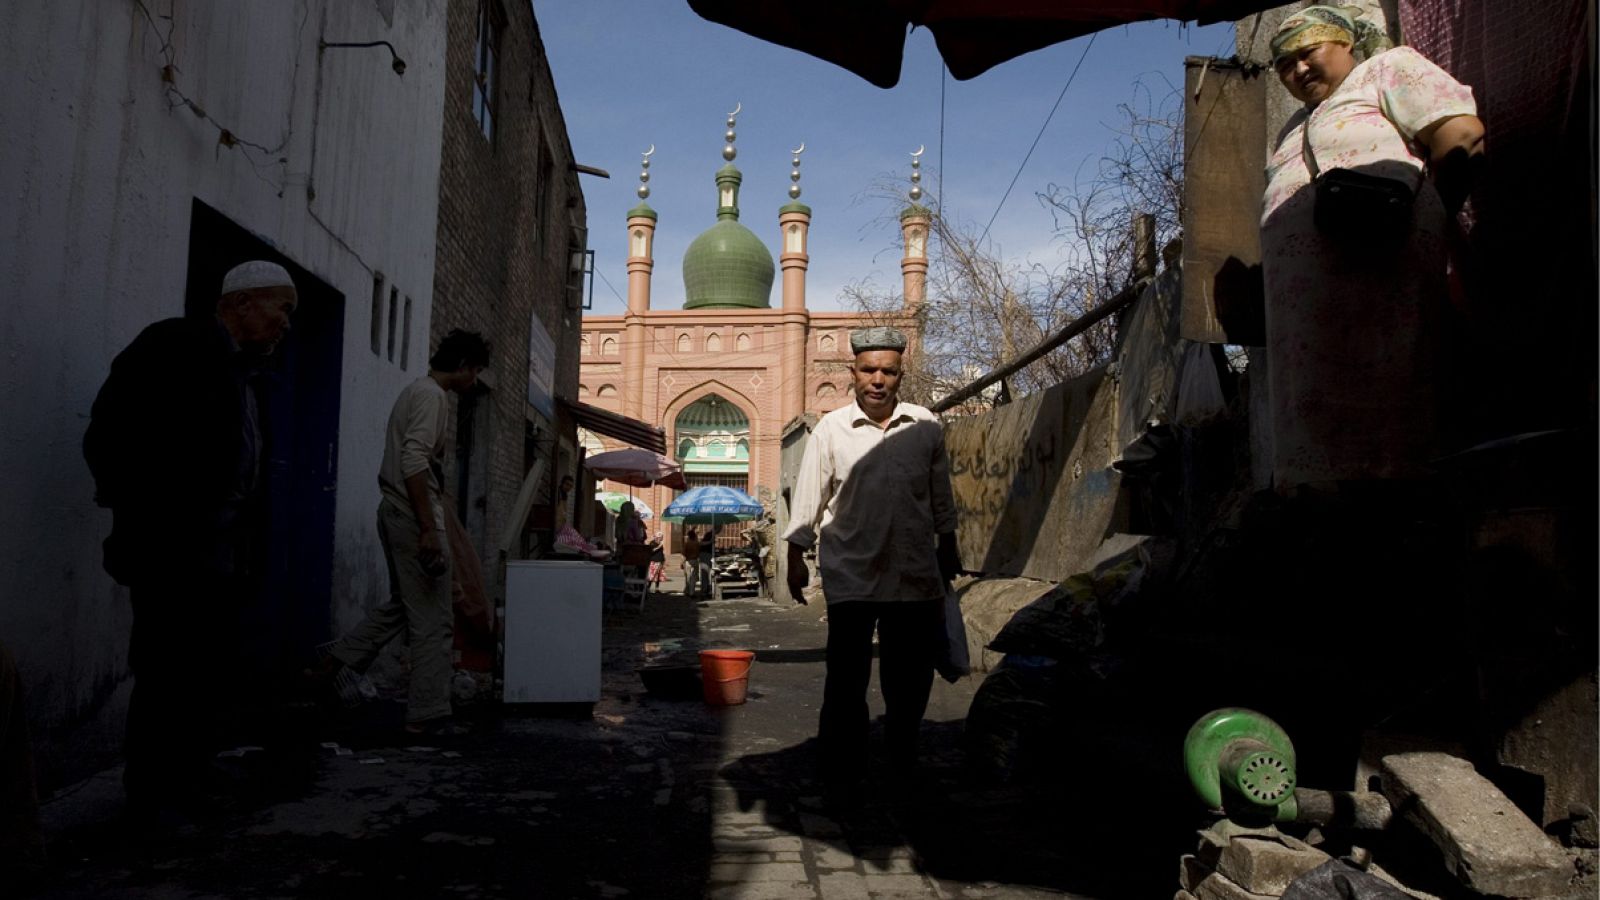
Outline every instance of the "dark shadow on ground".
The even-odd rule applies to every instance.
[[[738,789],[742,808],[785,809],[773,800],[794,801],[800,815],[767,815],[770,826],[819,840],[861,859],[866,870],[890,871],[896,864],[895,847],[906,844],[920,871],[937,879],[974,884],[988,882],[1106,898],[1159,896],[1172,892],[1174,859],[1191,848],[1199,820],[1180,781],[1150,775],[1162,765],[1139,746],[1108,748],[1099,765],[1064,768],[1028,783],[997,784],[979,777],[966,762],[962,720],[924,724],[920,769],[911,779],[897,779],[877,752],[881,745],[881,722],[873,727],[874,757],[867,787],[849,807],[825,804],[817,780],[815,739],[772,752],[747,756],[724,767],[719,774]]]

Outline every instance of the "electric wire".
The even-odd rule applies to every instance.
[[[989,221],[976,243],[981,244],[989,232],[994,222],[1003,208],[1033,153],[1079,71],[1099,32],[1091,35],[1088,43],[1051,109],[1047,115],[1027,153],[1018,168]]]

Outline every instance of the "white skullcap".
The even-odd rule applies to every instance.
[[[229,271],[223,279],[220,295],[225,295],[239,291],[273,287],[295,287],[294,282],[286,269],[274,262],[255,260],[240,264]]]

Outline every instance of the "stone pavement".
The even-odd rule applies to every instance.
[[[235,809],[172,835],[132,834],[118,823],[120,792],[116,770],[59,792],[44,807],[56,871],[43,897],[385,897],[818,898],[1014,898],[1145,894],[1144,887],[1170,884],[1169,857],[1163,849],[1134,862],[1110,857],[1070,824],[1114,832],[1070,805],[1072,798],[973,785],[962,764],[961,724],[977,684],[935,682],[916,787],[892,791],[882,776],[843,814],[824,806],[813,773],[813,738],[823,678],[824,606],[756,599],[693,603],[672,591],[651,597],[643,611],[609,612],[605,628],[603,698],[588,716],[536,716],[484,705],[473,735],[425,743],[399,736],[400,704],[391,696],[354,710],[328,709],[298,741],[311,762],[296,780],[295,753],[274,747],[220,760],[238,773],[244,799]],[[647,695],[633,669],[645,661],[693,660],[697,649],[721,646],[755,650],[747,703],[726,709]]]

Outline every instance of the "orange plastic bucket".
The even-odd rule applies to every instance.
[[[704,700],[710,706],[727,706],[743,704],[746,699],[748,676],[755,654],[749,651],[735,650],[704,650],[699,652]]]

